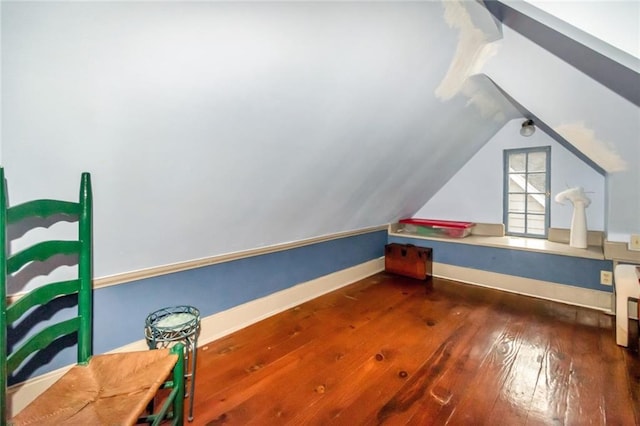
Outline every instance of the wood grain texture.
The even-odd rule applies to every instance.
[[[636,352],[615,345],[614,318],[600,312],[437,279],[424,290],[424,282],[387,273],[381,273],[291,309],[199,348],[193,425],[474,425],[478,424],[497,425],[636,425],[640,419],[640,363]]]

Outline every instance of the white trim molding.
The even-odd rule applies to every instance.
[[[353,283],[384,270],[384,257],[376,259],[309,281],[209,316],[202,319],[198,345],[200,347],[259,321],[315,298]],[[433,276],[515,293],[595,309],[611,313],[613,304],[613,294],[596,290],[585,289],[566,285],[438,263],[433,263]],[[67,371],[70,365],[11,387],[8,394],[9,412],[19,411]],[[145,340],[139,340],[109,352],[112,353],[147,350],[147,346]]]
[[[338,289],[375,274],[384,270],[384,257],[376,259],[294,286],[262,298],[253,300],[220,313],[202,319],[198,346],[211,342],[264,319],[322,295]]]
[[[387,224],[367,228],[330,234],[296,241],[278,244],[247,250],[235,252],[182,262],[154,267],[95,279],[93,285],[94,289],[111,286],[153,277],[212,265],[267,254],[288,250],[319,243],[349,237],[385,230],[389,227]]]
[[[366,228],[341,232],[295,241],[278,244],[247,250],[229,253],[198,259],[164,265],[97,278],[93,279],[93,290],[169,274],[237,260],[293,249],[315,244],[389,229],[389,224],[385,224]],[[13,303],[29,292],[24,291],[7,295],[7,303]]]
[[[598,310],[613,314],[613,293],[584,288],[504,274],[433,262],[433,275],[438,277],[519,294]]]
[[[318,278],[243,304],[201,319],[201,329],[198,341],[200,347],[252,324],[305,302],[375,274],[384,270],[384,257],[376,259],[339,271]],[[61,377],[72,366],[68,366],[28,380],[10,387],[7,398],[9,414],[18,412]],[[116,353],[144,350],[149,350],[145,340],[139,340],[109,352]]]

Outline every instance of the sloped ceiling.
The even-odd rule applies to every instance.
[[[637,55],[640,50],[640,20],[627,19],[633,26],[615,29],[633,41],[624,50],[592,35],[526,2],[518,1],[502,2],[490,1],[485,3],[494,16],[505,23],[499,54],[483,70],[527,111],[548,134],[605,175],[607,182],[606,230],[608,239],[612,241],[628,242],[630,233],[640,232],[640,156],[640,60]],[[613,9],[611,16],[640,16],[640,5],[636,2],[608,2],[604,11],[604,4],[599,4],[600,20],[607,21],[606,9]],[[575,15],[591,6],[587,3],[575,4]],[[625,22],[609,21],[609,27],[623,26]]]
[[[40,196],[74,198],[80,171],[92,171],[95,195],[95,258],[96,277],[383,224],[414,213],[509,120],[529,113],[546,123],[545,109],[519,91],[520,76],[508,77],[512,65],[495,48],[506,31],[481,2],[310,2],[271,3],[165,2],[2,2],[2,163],[6,170],[12,204]]]
[[[498,1],[485,1],[485,5],[495,17],[525,37],[623,97],[638,107],[640,103],[640,88],[637,84],[640,67],[640,58],[631,53],[621,49],[575,27],[540,9],[535,5],[544,6],[546,3],[530,3],[523,1],[502,2]],[[628,38],[636,38],[636,44],[640,44],[639,33],[640,6],[631,2],[614,2],[605,4],[605,11],[619,9],[636,18],[635,22],[636,28],[629,29]],[[624,24],[608,21],[611,26]],[[639,49],[636,45],[636,55]]]

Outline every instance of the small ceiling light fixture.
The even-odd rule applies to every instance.
[[[523,136],[528,137],[534,134],[535,130],[534,120],[528,119],[523,122],[520,130],[520,134]]]

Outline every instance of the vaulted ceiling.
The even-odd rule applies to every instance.
[[[605,175],[607,188],[606,228],[608,239],[615,241],[628,241],[629,233],[637,233],[640,228],[640,153],[640,27],[640,5],[636,2],[580,2],[572,4],[515,1],[511,2],[486,1],[486,5],[493,15],[502,22],[503,36],[499,58],[483,70],[502,86],[505,91],[534,116],[542,129]],[[566,21],[551,14],[541,8],[556,12]],[[594,33],[586,32],[593,27]]]
[[[96,272],[99,276],[383,224],[411,215],[433,196],[497,131],[514,118],[533,117],[540,127],[608,177],[609,229],[621,235],[640,230],[640,156],[638,58],[607,45],[530,4],[494,2],[228,2],[7,2],[2,2],[2,164],[6,168],[13,203],[38,196],[75,196],[75,183],[81,171],[92,171],[96,196]]]

